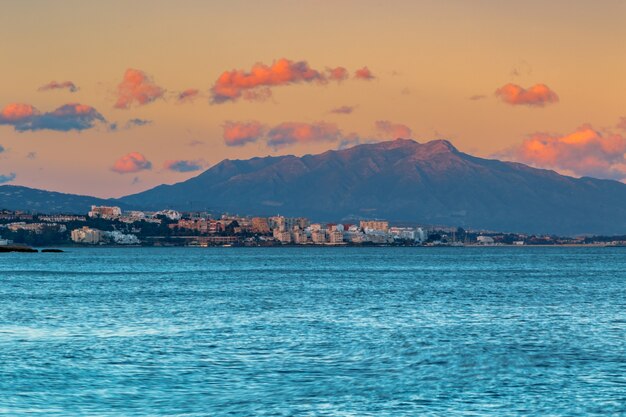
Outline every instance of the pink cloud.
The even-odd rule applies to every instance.
[[[328,68],[327,71],[328,75],[327,77],[329,80],[336,81],[340,82],[345,80],[348,79],[349,75],[348,71],[346,68],[342,67],[337,67],[333,68]]]
[[[403,124],[396,123],[386,120],[380,120],[375,122],[375,127],[377,131],[386,136],[393,139],[400,138],[412,138],[412,130],[407,126]]]
[[[198,89],[186,89],[178,94],[177,99],[178,103],[188,103],[192,102],[197,98],[199,97],[200,93]]]
[[[624,130],[626,131],[626,117],[621,117],[617,125],[615,126],[619,129]]]
[[[4,107],[0,115],[0,124],[11,125],[17,131],[29,131],[44,130],[67,131],[73,130],[80,131],[95,127],[97,122],[106,122],[105,118],[95,109],[90,106],[77,103],[71,103],[63,105],[51,112],[41,113],[31,105],[19,103],[13,103]]]
[[[590,125],[583,125],[573,132],[565,135],[556,135],[544,133],[536,133],[528,137],[518,146],[502,153],[498,156],[504,157],[538,167],[553,169],[568,174],[579,176],[589,176],[622,180],[626,179],[626,138],[622,135],[610,133],[603,134],[596,130]]]
[[[263,136],[265,129],[261,123],[254,121],[243,122],[227,121],[223,126],[223,137],[224,141],[227,146],[242,146],[250,143],[255,142]]]
[[[336,114],[351,114],[355,109],[355,107],[353,106],[341,106],[331,110],[330,112]]]
[[[248,91],[247,99],[256,99],[256,89],[300,83],[323,82],[325,78],[322,73],[310,67],[306,61],[293,61],[283,58],[276,61],[269,66],[261,63],[256,64],[248,71],[237,69],[224,72],[219,76],[211,90],[213,95],[212,100],[215,103],[222,103],[228,101],[234,101],[242,97]],[[266,92],[260,95],[266,98],[268,94]]]
[[[322,142],[343,141],[340,143],[350,144],[363,143],[357,134],[351,133],[346,136],[342,132],[335,124],[321,121],[312,123],[298,122],[284,122],[272,127],[264,125],[257,121],[240,122],[228,121],[223,125],[224,131],[223,135],[224,141],[227,146],[243,146],[255,142],[262,141],[269,147],[275,149],[286,147],[291,145]]]
[[[128,109],[133,103],[139,105],[145,105],[163,97],[165,90],[153,82],[151,78],[143,71],[135,69],[127,69],[124,75],[123,81],[118,86],[118,98],[114,107],[120,109]]]
[[[363,80],[371,80],[376,78],[366,65],[360,69],[357,69],[354,74],[354,78],[356,79]]]
[[[495,95],[502,100],[502,101],[511,105],[523,105],[535,107],[543,107],[548,104],[557,103],[559,99],[558,95],[545,84],[537,84],[532,86],[527,89],[515,84],[509,83],[496,90]]]
[[[267,137],[267,144],[274,148],[278,148],[298,143],[316,142],[323,141],[335,141],[341,137],[341,132],[335,124],[323,122],[310,123],[286,122],[276,126],[269,131]]]
[[[151,162],[146,159],[145,156],[138,152],[132,152],[128,154],[121,157],[116,161],[111,169],[115,172],[122,174],[139,172],[143,170],[148,170],[152,168]]]
[[[0,113],[0,124],[12,124],[27,120],[39,114],[39,112],[36,108],[29,104],[19,103],[12,103],[5,106]]]
[[[61,82],[51,81],[51,82],[42,86],[38,88],[38,91],[45,91],[61,89],[66,89],[70,92],[77,92],[79,89],[73,82],[69,81]]]

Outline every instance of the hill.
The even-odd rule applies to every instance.
[[[422,144],[410,140],[398,139],[393,141],[362,145],[347,149],[297,157],[292,155],[241,160],[225,160],[197,176],[181,183],[159,186],[143,192],[121,198],[122,203],[147,209],[156,209],[166,207],[182,210],[204,210],[225,211],[240,214],[302,216],[325,221],[351,221],[363,218],[382,218],[395,221],[457,226],[517,232],[569,234],[589,233],[606,234],[626,233],[626,185],[615,181],[563,176],[553,171],[532,168],[522,164],[474,157],[459,151],[448,141],[437,140]]]

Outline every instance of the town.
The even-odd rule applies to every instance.
[[[487,246],[512,245],[516,246],[533,245],[601,245],[620,246],[626,244],[626,236],[563,237],[544,235],[532,235],[421,225],[390,225],[387,220],[367,219],[342,223],[315,223],[306,218],[281,216],[261,217],[240,216],[225,214],[215,217],[205,212],[180,212],[169,209],[155,212],[135,211],[124,211],[118,206],[92,206],[90,211],[84,215],[68,214],[40,214],[21,211],[0,210],[0,245],[22,244],[35,246],[70,245],[170,246],[262,246],[307,245],[342,246],[350,245],[413,246]]]

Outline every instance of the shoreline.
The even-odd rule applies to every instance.
[[[109,249],[164,248],[165,249],[176,248],[199,249],[224,248],[334,248],[401,248],[430,249],[453,248],[457,249],[468,248],[479,248],[483,249],[500,248],[542,248],[557,247],[590,248],[613,248],[626,247],[626,245],[596,244],[560,244],[512,245],[417,245],[413,246],[407,245],[329,245],[286,245],[213,245],[209,246],[179,245],[164,246],[158,245],[68,245],[59,244],[61,245],[39,246],[34,247],[18,245],[0,246],[0,253],[19,252],[36,252],[44,250],[48,251],[55,249],[65,250],[70,249],[96,248]],[[8,246],[10,250],[5,250]]]

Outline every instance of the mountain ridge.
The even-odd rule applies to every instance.
[[[406,138],[391,141],[358,145],[351,148],[301,156],[290,155],[259,157],[243,160],[226,159],[194,177],[174,184],[163,184],[139,193],[105,201],[127,207],[150,210],[166,208],[238,213],[244,215],[272,215],[278,213],[289,216],[302,216],[325,221],[354,221],[364,218],[384,218],[391,221],[456,226],[516,232],[567,234],[611,234],[626,233],[626,185],[612,180],[567,177],[550,170],[534,168],[520,163],[481,158],[461,152],[448,141],[443,139],[420,143]],[[4,200],[0,193],[0,208]]]

